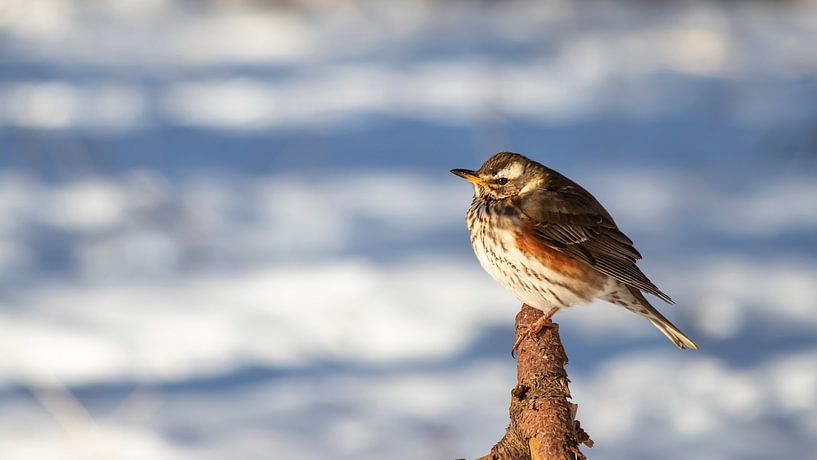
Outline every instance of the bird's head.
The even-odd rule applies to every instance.
[[[476,196],[487,196],[496,199],[501,199],[519,195],[540,185],[544,179],[541,165],[519,154],[508,152],[501,152],[492,156],[476,171],[464,169],[451,169],[452,173],[465,179],[474,184]]]

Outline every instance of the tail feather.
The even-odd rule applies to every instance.
[[[698,350],[698,345],[681,331],[649,303],[640,291],[629,286],[629,290],[637,301],[639,305],[627,306],[628,309],[646,318],[661,332],[680,349],[689,349]]]
[[[680,349],[690,349],[697,350],[698,348],[697,344],[682,332],[670,322],[664,318],[647,317],[654,326],[661,332]]]

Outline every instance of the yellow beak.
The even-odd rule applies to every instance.
[[[478,185],[482,185],[483,181],[479,177],[475,171],[464,169],[452,169],[450,172],[469,181],[470,182]]]

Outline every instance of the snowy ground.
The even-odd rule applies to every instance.
[[[580,420],[596,442],[593,459],[731,459],[807,458],[817,450],[817,66],[817,6],[813,3],[639,3],[408,2],[308,2],[305,7],[269,9],[252,2],[202,4],[164,0],[93,2],[0,0],[0,261],[0,458],[6,459],[388,459],[473,457],[483,454],[504,430],[515,365],[509,354],[516,303],[481,271],[469,248],[463,217],[472,190],[447,172],[452,167],[475,167],[496,149],[524,152],[581,182],[603,201],[645,255],[642,268],[679,303],[662,310],[702,345],[698,352],[679,352],[646,322],[606,303],[559,313]]]

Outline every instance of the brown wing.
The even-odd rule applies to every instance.
[[[641,259],[641,255],[635,248],[632,241],[618,229],[610,214],[584,189],[573,183],[568,183],[555,190],[549,189],[539,189],[525,194],[516,198],[516,203],[521,209],[524,216],[532,226],[537,237],[548,246],[585,262],[600,272],[642,291],[650,293],[669,303],[674,303],[671,298],[652,283],[636,265],[636,261]]]

